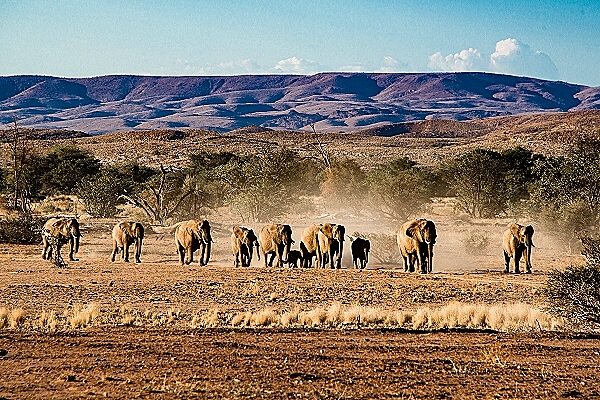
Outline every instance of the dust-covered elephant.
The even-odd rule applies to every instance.
[[[355,238],[351,240],[351,250],[353,261],[354,267],[361,270],[365,268],[369,260],[370,245],[370,241],[360,237]]]
[[[53,258],[56,265],[64,265],[64,262],[60,254],[60,250],[63,245],[69,243],[69,260],[74,261],[79,261],[74,258],[74,253],[78,253],[81,235],[80,230],[79,223],[76,218],[66,217],[50,218],[44,225],[42,229],[42,237],[43,245],[42,258],[49,260]]]
[[[269,266],[269,267],[273,266],[274,259],[277,257],[276,267],[282,268],[287,261],[287,259],[290,249],[290,247],[294,242],[292,238],[292,230],[289,225],[279,224],[270,224],[265,226],[260,230],[258,239],[260,250],[264,258],[265,267]],[[269,261],[268,255],[272,256]]]
[[[435,245],[437,237],[436,227],[433,221],[421,218],[405,222],[401,227],[397,233],[397,243],[401,254],[404,260],[404,269],[411,272],[415,272],[415,262],[421,273],[427,273],[432,271],[433,247]]]
[[[259,261],[260,259],[258,240],[253,230],[245,227],[235,226],[234,225],[231,239],[232,241],[232,250],[234,257],[234,267],[238,267],[241,263],[241,267],[248,267],[250,266],[253,254],[253,248],[256,247],[256,253]]]
[[[210,257],[212,241],[210,223],[206,220],[188,220],[178,224],[175,230],[175,239],[177,251],[181,265],[186,264],[188,265],[193,262],[193,254],[196,250],[200,250],[199,255],[199,265],[203,266],[208,264]]]
[[[320,267],[318,255],[319,251],[318,233],[323,225],[318,224],[314,224],[309,226],[304,229],[301,235],[302,239],[300,245],[301,252],[303,253],[303,262],[302,264],[304,268],[312,267],[314,257],[317,258],[316,268]]]
[[[345,227],[342,225],[325,223],[320,228],[317,235],[318,243],[318,250],[317,254],[318,264],[321,268],[326,268],[328,262],[332,268],[340,269],[343,252],[343,248],[345,232]]]
[[[525,256],[526,273],[532,273],[531,256],[531,251],[532,247],[535,247],[532,241],[532,237],[534,233],[534,228],[530,225],[525,226],[515,223],[510,223],[508,229],[504,232],[503,241],[503,247],[505,266],[505,273],[509,273],[510,269],[509,270],[510,259],[514,256],[514,271],[516,274],[520,273],[520,269],[519,265],[522,256]]]
[[[134,258],[136,263],[141,263],[140,256],[141,258],[142,244],[144,237],[144,228],[142,224],[138,222],[122,221],[115,225],[112,231],[113,250],[111,256],[111,262],[114,262],[116,257],[117,252],[120,252],[121,258],[122,261],[129,262],[129,247],[135,243]]]

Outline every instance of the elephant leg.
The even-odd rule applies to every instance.
[[[121,259],[126,262],[129,262],[129,245],[127,241],[124,242],[123,247]]]
[[[139,238],[140,242],[136,243],[135,250],[135,263],[141,263],[141,246],[142,248],[141,238],[140,240]]]
[[[504,273],[508,273],[510,272],[510,268],[509,268],[511,256],[505,251],[504,250],[504,254],[505,268]]]
[[[238,266],[239,268],[239,252],[235,252],[237,253],[234,253],[234,259],[233,266],[237,268]]]
[[[75,259],[74,256],[74,239],[71,237],[69,240],[69,260],[72,261],[78,261],[78,259]]]
[[[113,249],[111,255],[111,262],[114,262],[116,257],[116,254],[118,250],[118,245],[116,241],[113,241]]]
[[[180,245],[178,245],[177,251],[180,263],[182,266],[184,263],[184,248]]]
[[[520,274],[520,262],[522,254],[520,251],[516,251],[514,256],[515,268],[514,270],[515,274]]]
[[[47,256],[48,258],[47,254],[50,247],[48,240],[46,237],[43,237],[43,241],[42,243],[43,247],[42,254],[42,259],[48,259]]]

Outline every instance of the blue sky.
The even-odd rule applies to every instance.
[[[69,77],[81,77],[114,74],[173,75],[225,75],[279,73],[311,74],[326,71],[405,72],[448,71],[486,71],[560,80],[600,87],[600,0],[587,1],[511,0],[500,1],[320,0],[285,1],[269,0],[237,1],[145,0],[0,0],[0,75],[35,74]]]

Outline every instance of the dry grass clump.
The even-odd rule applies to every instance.
[[[208,327],[219,327],[219,311],[213,308],[202,313],[195,315],[192,319],[191,323],[191,327],[195,328]]]
[[[480,304],[472,304],[453,302],[438,308],[423,307],[413,311],[401,310],[388,310],[372,307],[356,306],[345,306],[338,302],[334,302],[328,308],[318,307],[311,310],[301,311],[297,306],[292,310],[279,313],[270,308],[266,308],[255,312],[247,311],[236,314],[231,321],[231,326],[262,327],[272,326],[289,327],[312,327],[383,326],[411,328],[415,330],[428,330],[461,328],[474,329],[491,329],[501,331],[517,331],[538,329],[551,330],[560,327],[560,321],[555,320],[546,314],[525,304],[497,305],[491,306]]]
[[[73,329],[85,328],[93,322],[100,314],[100,310],[99,306],[95,303],[91,303],[85,307],[79,305],[75,306],[70,314],[67,314],[67,324]]]
[[[12,329],[16,329],[20,327],[24,323],[25,319],[25,313],[23,309],[18,308],[10,310],[3,306],[0,310],[0,329],[3,328],[8,327]]]
[[[38,320],[40,328],[54,333],[57,329],[58,323],[58,319],[55,311],[52,310],[48,312],[43,310]]]
[[[120,310],[121,320],[121,324],[128,326],[134,324],[136,320],[135,310],[132,309],[130,305],[124,304],[126,305],[121,306]]]

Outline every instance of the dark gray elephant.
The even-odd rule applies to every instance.
[[[397,234],[397,244],[404,260],[404,269],[411,272],[415,272],[415,264],[419,268],[421,273],[428,273],[432,271],[433,248],[437,239],[437,233],[435,225],[433,221],[422,218],[408,221],[402,225]]]
[[[360,237],[355,238],[351,240],[351,250],[353,261],[354,267],[361,270],[365,268],[369,260],[370,245],[370,241]]]
[[[44,225],[42,229],[42,239],[43,245],[42,258],[49,260],[54,258],[54,264],[61,266],[66,266],[60,254],[61,247],[65,244],[69,243],[69,260],[74,261],[79,261],[74,258],[74,253],[78,253],[81,235],[79,223],[76,218],[68,217],[61,217],[57,218],[50,218]]]
[[[530,225],[525,226],[515,223],[510,223],[508,229],[504,232],[503,241],[503,247],[505,266],[505,273],[509,273],[510,269],[509,266],[511,258],[514,257],[514,271],[516,274],[520,273],[520,269],[519,265],[522,256],[525,255],[526,273],[532,273],[531,256],[531,251],[532,247],[535,247],[532,241],[532,237],[534,233],[534,228]]]
[[[210,223],[206,220],[188,220],[178,224],[175,230],[175,239],[177,251],[181,265],[185,264],[189,265],[193,260],[193,254],[196,250],[200,250],[199,255],[199,265],[203,266],[208,264],[210,258],[212,241]]]
[[[295,243],[292,238],[292,230],[289,225],[279,224],[268,224],[260,230],[258,239],[261,253],[263,254],[265,267],[269,267],[273,266],[274,259],[277,257],[277,262],[275,266],[282,269],[287,260],[291,245]],[[269,255],[271,256],[269,261]]]
[[[253,230],[245,227],[235,226],[234,225],[231,239],[232,241],[232,250],[234,257],[234,266],[237,267],[241,264],[242,267],[248,267],[250,266],[253,254],[253,248],[256,247],[258,260],[260,260],[259,245],[258,240]]]
[[[122,261],[129,262],[129,247],[134,244],[135,244],[134,258],[136,263],[141,263],[141,258],[142,244],[144,237],[144,228],[142,224],[138,222],[124,221],[116,224],[112,231],[113,250],[111,256],[111,262],[115,262],[116,254],[120,251]]]

